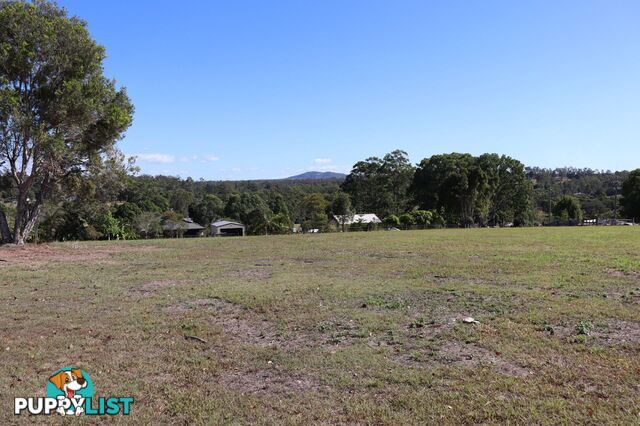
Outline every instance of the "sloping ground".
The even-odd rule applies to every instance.
[[[265,424],[356,423],[360,424],[503,423],[555,424],[560,423],[624,424],[640,422],[640,229],[623,228],[496,229],[358,233],[323,235],[58,244],[21,248],[0,248],[0,366],[0,423],[29,423],[33,418],[12,416],[14,396],[43,396],[48,375],[62,366],[78,365],[91,374],[98,396],[135,396],[131,417],[118,419],[140,423],[261,423]],[[465,316],[473,316],[479,324],[462,323]]]

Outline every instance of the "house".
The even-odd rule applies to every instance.
[[[337,229],[341,229],[343,225],[348,226],[356,225],[365,229],[369,229],[373,228],[382,222],[377,216],[378,215],[370,213],[368,214],[340,215],[333,215],[329,222],[330,226],[334,227]]]
[[[172,221],[165,221],[162,226],[164,235],[172,237],[199,237],[204,236],[205,232],[205,228],[197,223],[195,223],[192,219],[187,217],[178,222]]]
[[[211,223],[211,236],[243,236],[246,234],[245,229],[245,225],[240,223],[231,221],[223,220],[219,220]]]

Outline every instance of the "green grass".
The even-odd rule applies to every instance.
[[[139,423],[255,423],[260,424],[359,423],[363,424],[502,423],[612,423],[640,423],[640,227],[567,228],[442,230],[260,237],[51,244],[35,248],[0,248],[0,423],[32,421],[11,415],[14,396],[43,396],[48,375],[61,366],[79,365],[93,377],[97,396],[135,396],[131,417],[114,419]],[[464,316],[473,316],[480,324],[462,324]],[[186,334],[206,340],[184,339]]]

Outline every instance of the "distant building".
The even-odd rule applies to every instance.
[[[331,220],[330,220],[333,224],[341,226],[343,224],[347,225],[358,224],[379,224],[383,222],[378,218],[376,214],[369,213],[371,214],[356,214],[348,216],[337,215],[333,215]]]
[[[231,221],[224,220],[220,220],[211,223],[211,236],[243,236],[246,234],[245,229],[245,225],[240,223]]]
[[[204,236],[205,232],[205,228],[202,226],[196,223],[190,218],[183,218],[180,222],[169,221],[165,221],[162,226],[164,235],[171,237],[199,237]]]

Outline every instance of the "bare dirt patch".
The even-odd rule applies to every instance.
[[[272,277],[273,273],[271,268],[265,267],[259,267],[257,268],[252,268],[233,271],[227,274],[227,276],[235,278],[240,278],[245,279],[249,281],[254,280],[267,280]]]
[[[128,252],[152,252],[161,249],[154,246],[127,246],[119,244],[107,245],[89,245],[82,243],[74,243],[66,245],[32,244],[27,244],[23,246],[5,245],[0,248],[0,267],[9,265],[22,264],[29,264],[51,262],[73,262],[75,263],[93,261],[91,262],[107,262],[113,254]]]
[[[640,345],[640,322],[616,320],[612,320],[605,323],[587,324],[580,331],[577,325],[573,327],[566,325],[550,325],[546,327],[545,332],[557,338],[570,342],[577,342],[583,339],[587,342],[595,343],[599,345],[608,346],[633,345],[635,346]],[[580,324],[577,320],[575,324]]]
[[[210,321],[214,324],[222,328],[223,333],[231,340],[240,343],[261,346],[272,346],[280,343],[284,345],[286,341],[271,323],[266,320],[260,318],[256,315],[251,315],[247,309],[233,303],[217,298],[211,298],[209,299],[200,299],[190,302],[173,305],[166,309],[170,312],[185,312],[195,309],[204,309],[211,313]]]
[[[640,322],[624,321],[616,320],[608,322],[608,327],[604,329],[597,328],[590,334],[596,339],[603,344],[608,345],[618,345],[623,344],[640,345]]]
[[[366,251],[362,250],[357,252],[358,257],[367,257],[381,260],[384,259],[402,259],[418,257],[421,254],[409,251],[408,252],[398,251],[391,252],[383,251]]]
[[[352,345],[358,342],[364,342],[375,337],[363,335],[359,327],[353,320],[345,319],[333,319],[322,322],[311,329],[303,328],[296,326],[278,327],[260,315],[236,304],[216,298],[200,299],[191,302],[172,305],[167,308],[167,312],[178,313],[184,313],[193,309],[205,309],[212,314],[209,322],[220,327],[227,338],[236,343],[281,349],[285,351],[294,351],[305,348],[332,348]]]
[[[486,367],[495,369],[499,373],[507,376],[520,377],[525,377],[533,373],[531,371],[508,360],[499,352],[494,352],[473,344],[465,344],[454,341],[447,341],[438,346],[435,343],[433,347],[406,351],[405,347],[397,349],[393,360],[416,367],[426,367],[431,368],[448,365],[453,366],[462,366],[472,368]]]
[[[138,293],[145,295],[150,295],[156,293],[160,290],[164,288],[193,284],[196,282],[189,280],[157,280],[153,281],[147,282],[133,288],[131,292]]]
[[[279,369],[275,365],[271,367],[246,371],[242,371],[228,370],[221,374],[219,379],[221,384],[229,387],[243,393],[270,393],[281,394],[319,392],[330,388],[327,386],[323,386],[308,377],[292,375]]]
[[[500,374],[517,377],[524,377],[532,373],[530,371],[508,360],[499,352],[494,352],[473,344],[462,344],[458,342],[446,342],[439,350],[439,352],[442,362],[472,367],[477,367],[485,365],[494,367]]]
[[[425,280],[436,283],[440,284],[447,283],[461,283],[475,285],[486,284],[490,283],[488,281],[483,279],[458,276],[452,276],[441,274],[437,274],[433,275],[428,275],[424,277]]]
[[[633,278],[640,279],[640,272],[636,271],[623,271],[611,268],[608,268],[604,271],[609,275],[615,277],[620,277]]]
[[[312,258],[292,258],[291,260],[293,264],[302,265],[319,265],[329,264],[329,259]]]

